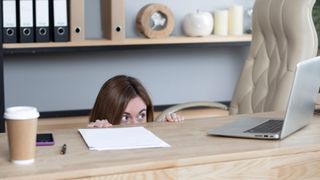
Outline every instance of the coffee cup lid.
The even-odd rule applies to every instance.
[[[13,106],[15,107],[10,107],[5,110],[4,117],[5,119],[16,120],[23,120],[27,119],[38,118],[39,117],[39,113],[37,109],[37,108],[29,106]]]

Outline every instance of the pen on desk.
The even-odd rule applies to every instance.
[[[61,149],[60,154],[62,154],[62,155],[66,154],[67,148],[67,146],[68,145],[64,144]]]

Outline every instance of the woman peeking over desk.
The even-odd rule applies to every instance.
[[[90,115],[90,122],[88,126],[91,127],[105,128],[110,127],[113,125],[120,125],[139,124],[153,121],[153,107],[151,99],[146,90],[140,82],[135,78],[128,76],[123,75],[119,75],[110,79],[104,83],[100,90],[98,94],[93,108]],[[176,114],[167,114],[165,121],[168,122],[179,122],[184,120],[184,117]]]

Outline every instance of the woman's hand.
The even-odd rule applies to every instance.
[[[88,127],[95,128],[107,128],[112,127],[112,124],[109,123],[108,120],[104,119],[106,120],[97,120],[94,122],[89,123],[88,126]]]
[[[175,113],[171,113],[173,114],[167,114],[165,117],[165,122],[179,122],[184,121],[184,117]]]

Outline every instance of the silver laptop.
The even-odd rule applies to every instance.
[[[293,84],[290,94],[288,105],[284,119],[261,118],[255,117],[251,117],[239,116],[239,118],[232,122],[217,128],[208,131],[209,136],[210,135],[227,136],[238,137],[262,139],[282,139],[302,128],[310,123],[311,119],[312,119],[315,106],[315,101],[316,95],[319,91],[320,83],[320,56],[298,63]]]

